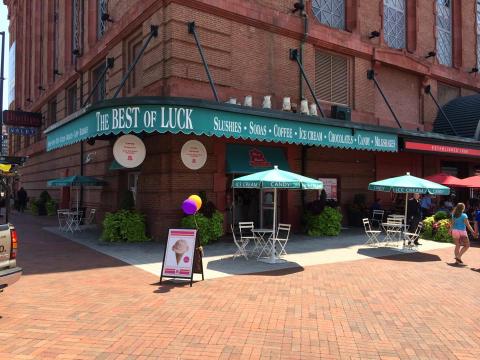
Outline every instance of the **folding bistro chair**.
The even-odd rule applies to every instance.
[[[246,241],[249,242],[251,241],[254,242],[254,248],[251,252],[255,252],[257,249],[262,247],[261,240],[254,235],[253,231],[254,227],[254,223],[252,222],[239,222],[240,239],[244,242]]]
[[[249,242],[248,238],[247,240],[241,238],[239,239],[238,240],[235,234],[235,229],[233,223],[231,226],[232,234],[234,242],[237,247],[238,248],[236,252],[234,253],[233,258],[234,259],[239,256],[244,256],[246,260],[248,260],[247,251],[246,253],[246,248]]]
[[[406,248],[412,249],[416,246],[414,242],[419,240],[421,231],[423,228],[423,224],[419,223],[416,228],[415,232],[404,232],[403,247]],[[404,243],[407,242],[407,244]]]
[[[404,217],[388,217],[387,220],[386,233],[387,235],[385,239],[386,239],[386,244],[387,244],[391,241],[392,243],[395,242],[397,247],[401,238],[404,226]]]
[[[95,221],[96,209],[91,208],[89,214],[87,218],[85,218],[84,223],[86,225],[90,225],[94,223]]]
[[[378,230],[372,230],[371,227],[370,222],[368,218],[364,218],[362,221],[363,221],[364,229],[365,229],[365,233],[367,236],[367,240],[364,245],[377,245],[379,244],[378,237],[382,231]]]
[[[57,212],[57,216],[59,225],[59,229],[62,231],[66,231],[67,227],[67,223],[68,217],[67,212],[71,210],[68,209],[58,209]]]
[[[383,222],[384,214],[384,210],[373,210],[371,221],[372,225],[375,224],[377,229],[380,229],[380,227]]]
[[[284,224],[280,223],[278,226],[276,234],[274,239],[271,239],[280,245],[280,249],[278,256],[284,255],[287,255],[285,248],[289,239],[290,229],[291,231],[291,225],[289,224]]]

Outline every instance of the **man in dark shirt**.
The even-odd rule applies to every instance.
[[[409,226],[408,231],[411,232],[415,232],[419,223],[421,219],[421,207],[419,199],[420,199],[420,194],[416,193],[415,193],[412,198],[408,200],[407,207],[407,225]],[[414,243],[417,245],[421,245],[418,241],[417,239]]]

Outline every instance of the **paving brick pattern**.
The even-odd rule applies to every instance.
[[[451,248],[424,254],[411,254],[394,257],[322,265],[260,274],[228,277],[196,283],[193,288],[181,285],[158,285],[153,275],[70,241],[41,230],[38,224],[23,222],[17,218],[20,238],[20,263],[26,270],[21,281],[0,295],[0,359],[320,359],[480,359],[480,272],[447,265],[451,260]],[[465,261],[480,268],[480,248],[473,248],[465,257]]]

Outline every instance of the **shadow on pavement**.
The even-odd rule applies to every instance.
[[[358,250],[358,253],[367,256],[381,259],[386,260],[398,261],[417,262],[424,262],[441,261],[441,258],[437,255],[426,253],[418,252],[400,253],[396,250],[392,249],[390,254],[385,254],[385,249],[379,248],[363,248]]]
[[[207,269],[224,273],[236,275],[246,275],[269,276],[282,276],[299,272],[304,271],[304,269],[299,263],[287,261],[282,263],[270,264],[252,259],[246,260],[243,258],[238,258],[233,261],[232,257],[209,261],[207,265]]]

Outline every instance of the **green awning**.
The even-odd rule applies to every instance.
[[[140,167],[131,168],[127,168],[118,163],[115,159],[111,162],[111,163],[108,170],[112,171],[119,170],[128,170],[133,171],[131,170],[136,170]]]
[[[49,151],[92,138],[131,133],[155,133],[190,134],[280,143],[299,144],[347,149],[398,152],[398,135],[387,132],[366,130],[354,127],[353,123],[346,124],[313,116],[307,116],[277,111],[266,111],[225,104],[214,104],[204,101],[170,98],[153,98],[128,98],[108,100],[96,105],[82,109],[63,120],[54,124],[45,130],[47,137],[47,151]]]
[[[274,147],[254,146],[238,144],[227,144],[226,163],[226,173],[245,174],[250,174],[271,169],[276,165],[280,168],[288,171],[290,169],[283,149],[278,147]]]

